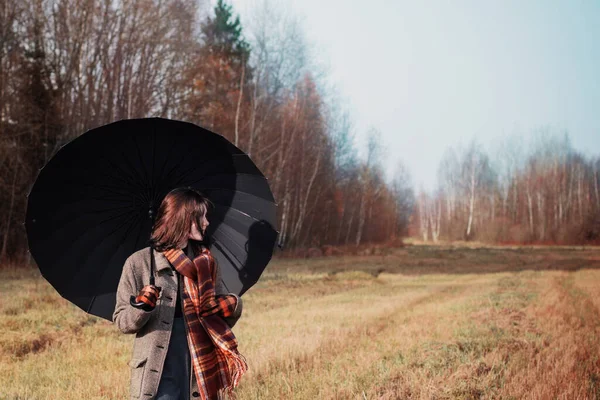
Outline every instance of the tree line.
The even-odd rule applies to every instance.
[[[398,194],[411,192],[404,178],[388,185],[377,157],[377,132],[373,130],[366,161],[358,156],[350,115],[335,102],[335,94],[327,88],[327,76],[314,66],[301,26],[295,18],[265,0],[254,10],[248,29],[243,28],[232,7],[221,0],[213,7],[194,0],[103,0],[25,0],[3,2],[0,6],[0,254],[0,260],[19,260],[26,255],[27,243],[24,225],[27,197],[40,169],[61,146],[88,130],[117,120],[155,116],[189,121],[221,134],[249,154],[271,183],[278,206],[279,244],[285,248],[383,241],[406,232],[412,205]]]
[[[485,242],[568,244],[600,243],[600,157],[586,157],[574,149],[567,133],[560,134],[547,129],[540,129],[527,146],[520,137],[507,137],[501,145],[495,147],[495,154],[491,157],[475,140],[465,147],[448,149],[439,165],[437,189],[431,194],[421,190],[418,194],[411,231],[426,241],[451,240],[480,240]]]

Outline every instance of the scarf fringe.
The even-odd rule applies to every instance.
[[[237,396],[233,389],[225,388],[219,390],[218,395],[219,400],[237,400]]]
[[[248,366],[245,357],[240,353],[236,350],[223,349],[219,346],[222,351],[227,363],[227,376],[229,383],[222,389],[232,390],[239,385],[241,378],[248,370]]]

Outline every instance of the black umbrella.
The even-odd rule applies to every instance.
[[[42,274],[62,296],[89,313],[111,320],[115,304],[115,294],[125,260],[134,252],[148,246],[154,216],[162,200],[169,191],[177,187],[193,187],[207,196],[215,206],[208,213],[210,224],[206,233],[210,241],[209,247],[221,268],[224,284],[230,292],[241,295],[256,282],[271,258],[276,238],[276,206],[267,180],[247,155],[220,135],[190,123],[160,118],[145,118],[119,121],[88,131],[61,148],[40,171],[28,197],[26,228],[30,251]]]

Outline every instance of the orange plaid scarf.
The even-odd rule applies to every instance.
[[[170,249],[165,251],[164,255],[178,272],[183,275],[184,287],[182,299],[183,312],[187,328],[187,338],[199,390],[202,400],[212,400],[218,398],[218,392],[225,393],[234,398],[233,388],[237,386],[241,377],[247,370],[247,365],[245,359],[237,350],[237,339],[227,324],[219,315],[226,317],[231,316],[237,304],[236,296],[229,295],[215,295],[215,289],[216,267],[215,260],[208,249],[203,248],[200,254],[192,260],[180,249]]]

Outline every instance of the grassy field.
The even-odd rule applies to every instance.
[[[244,296],[244,314],[234,329],[241,353],[248,359],[249,371],[236,391],[239,399],[600,399],[600,248],[472,248],[448,246],[414,246],[390,250],[385,255],[320,258],[305,260],[283,259],[272,261],[260,282]],[[121,334],[111,323],[89,316],[60,297],[34,270],[4,267],[0,274],[0,399],[128,399],[129,366],[133,336]]]

